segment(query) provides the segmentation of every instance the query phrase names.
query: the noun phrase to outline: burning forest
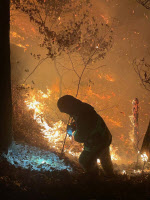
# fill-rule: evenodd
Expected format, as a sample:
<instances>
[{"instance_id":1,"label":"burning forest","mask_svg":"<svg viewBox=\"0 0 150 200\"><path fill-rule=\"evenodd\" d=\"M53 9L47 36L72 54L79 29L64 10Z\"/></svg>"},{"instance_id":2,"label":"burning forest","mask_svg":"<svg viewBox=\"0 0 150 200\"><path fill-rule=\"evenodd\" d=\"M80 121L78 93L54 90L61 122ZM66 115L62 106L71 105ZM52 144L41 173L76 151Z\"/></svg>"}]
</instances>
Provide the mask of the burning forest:
<instances>
[{"instance_id":1,"label":"burning forest","mask_svg":"<svg viewBox=\"0 0 150 200\"><path fill-rule=\"evenodd\" d=\"M149 188L150 170L150 128L149 124L150 108L150 89L150 59L149 40L150 40L148 27L150 18L149 1L135 1L131 3L130 1L110 0L103 1L91 0L81 0L77 1L71 0L57 0L53 1L47 0L10 0L10 50L11 72L12 114L12 125L13 133L12 143L9 145L8 152L3 152L1 160L2 166L7 165L12 168L12 172L18 170L15 181L8 186L12 187L12 184L19 188L14 191L21 191L24 193L32 188L32 181L38 177L43 185L45 193L49 198L48 188L53 185L57 188L63 178L63 184L70 184L70 188L75 185L80 191L80 185L87 183L86 174L79 163L79 158L81 153L85 148L84 144L75 141L75 136L70 137L67 133L67 125L69 121L69 115L61 112L58 108L57 103L59 98L65 95L72 95L84 103L89 104L95 109L96 113L102 117L106 124L112 136L112 142L110 146L110 155L113 165L116 177L107 184L111 194L111 183L117 185L121 182L135 184L139 187L140 181L147 184ZM97 158L97 163L101 174L98 181L99 186L106 181L102 168L101 160ZM5 185L10 181L8 176L13 176L10 171L6 179L5 170L1 170L4 174L0 180ZM33 180L21 182L20 176L28 172ZM93 198L92 194L93 190L84 199L89 199ZM35 188L41 189L41 184L36 183ZM99 191L99 197L105 196L102 191L101 196ZM82 197L84 197L84 191L82 191ZM114 193L113 192L114 199L117 199ZM49 181L53 179L53 184ZM51 197L55 197L54 193Z\"/></svg>"}]
</instances>

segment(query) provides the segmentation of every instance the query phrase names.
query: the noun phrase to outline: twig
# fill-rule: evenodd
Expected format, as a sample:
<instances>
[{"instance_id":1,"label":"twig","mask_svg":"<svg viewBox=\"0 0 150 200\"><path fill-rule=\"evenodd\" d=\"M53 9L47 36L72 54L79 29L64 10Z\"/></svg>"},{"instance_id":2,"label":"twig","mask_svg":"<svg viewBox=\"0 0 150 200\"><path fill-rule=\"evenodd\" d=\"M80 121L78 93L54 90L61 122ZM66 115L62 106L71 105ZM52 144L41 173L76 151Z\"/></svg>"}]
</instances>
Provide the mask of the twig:
<instances>
[{"instance_id":1,"label":"twig","mask_svg":"<svg viewBox=\"0 0 150 200\"><path fill-rule=\"evenodd\" d=\"M141 72L141 67L139 70L139 68L142 64L139 63L139 64L136 63L136 59L134 59L133 62L135 72L137 73L140 79L142 84L146 90L150 91L149 87L148 89L147 86L143 83L148 83L142 78L141 74L140 70Z\"/></svg>"},{"instance_id":2,"label":"twig","mask_svg":"<svg viewBox=\"0 0 150 200\"><path fill-rule=\"evenodd\" d=\"M67 135L67 131L64 139L62 150L61 152L62 156L64 152L64 146L66 141Z\"/></svg>"},{"instance_id":3,"label":"twig","mask_svg":"<svg viewBox=\"0 0 150 200\"><path fill-rule=\"evenodd\" d=\"M85 69L91 70L95 70L105 66L107 65L103 65L101 66L100 66L96 68L87 68Z\"/></svg>"},{"instance_id":4,"label":"twig","mask_svg":"<svg viewBox=\"0 0 150 200\"><path fill-rule=\"evenodd\" d=\"M89 58L86 64L83 58L81 54L81 56L84 64L84 67L79 78L77 90L76 97L78 96L79 89L81 80L84 72L91 59L94 55L96 53L97 49L94 51L94 52Z\"/></svg>"},{"instance_id":5,"label":"twig","mask_svg":"<svg viewBox=\"0 0 150 200\"><path fill-rule=\"evenodd\" d=\"M47 12L44 20L44 24L46 24L47 14Z\"/></svg>"},{"instance_id":6,"label":"twig","mask_svg":"<svg viewBox=\"0 0 150 200\"><path fill-rule=\"evenodd\" d=\"M61 97L62 93L62 78L61 73L60 75L58 68L57 70L56 60L56 56L54 59L54 65L60 80L59 85L59 97Z\"/></svg>"},{"instance_id":7,"label":"twig","mask_svg":"<svg viewBox=\"0 0 150 200\"><path fill-rule=\"evenodd\" d=\"M64 152L64 148L67 136L67 132L66 130L66 134L64 139L63 146L61 153L62 156ZM69 124L70 119L72 119L74 119L69 116L68 123L66 124ZM71 120L71 121L72 121L73 120Z\"/></svg>"},{"instance_id":8,"label":"twig","mask_svg":"<svg viewBox=\"0 0 150 200\"><path fill-rule=\"evenodd\" d=\"M38 67L40 65L48 58L50 57L45 57L47 58L44 58L41 60L39 62L33 70L27 77L23 83L24 84L27 80L35 71Z\"/></svg>"},{"instance_id":9,"label":"twig","mask_svg":"<svg viewBox=\"0 0 150 200\"><path fill-rule=\"evenodd\" d=\"M41 19L42 24L44 24L45 25L43 20L39 12L38 11L39 17L40 21ZM34 0L33 1L33 3L36 9L38 10Z\"/></svg>"},{"instance_id":10,"label":"twig","mask_svg":"<svg viewBox=\"0 0 150 200\"><path fill-rule=\"evenodd\" d=\"M69 53L68 52L68 56L71 62L72 66L72 68L75 73L78 77L79 79L79 74L77 73L75 69L71 58Z\"/></svg>"},{"instance_id":11,"label":"twig","mask_svg":"<svg viewBox=\"0 0 150 200\"><path fill-rule=\"evenodd\" d=\"M67 70L73 71L73 69L70 69L66 67L59 62L57 61L58 64L62 66L61 67Z\"/></svg>"},{"instance_id":12,"label":"twig","mask_svg":"<svg viewBox=\"0 0 150 200\"><path fill-rule=\"evenodd\" d=\"M23 83L23 85L32 74L33 74L40 64L42 64L42 62L43 62L49 57L45 57L47 58L44 58L41 60L39 62L33 70L27 77ZM12 105L14 105L14 103L18 100L16 99L13 103L12 101Z\"/></svg>"}]
</instances>

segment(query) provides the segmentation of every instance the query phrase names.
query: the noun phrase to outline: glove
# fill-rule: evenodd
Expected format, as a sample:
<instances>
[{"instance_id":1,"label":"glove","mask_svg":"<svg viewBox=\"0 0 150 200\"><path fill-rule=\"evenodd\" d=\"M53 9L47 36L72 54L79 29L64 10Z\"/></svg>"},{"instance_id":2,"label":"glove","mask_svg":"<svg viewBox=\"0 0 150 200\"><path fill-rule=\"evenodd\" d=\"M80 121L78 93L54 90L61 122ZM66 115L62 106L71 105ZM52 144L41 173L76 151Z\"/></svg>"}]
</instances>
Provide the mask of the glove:
<instances>
[{"instance_id":1,"label":"glove","mask_svg":"<svg viewBox=\"0 0 150 200\"><path fill-rule=\"evenodd\" d=\"M67 134L70 136L72 136L72 131L73 133L71 125L67 125Z\"/></svg>"},{"instance_id":2,"label":"glove","mask_svg":"<svg viewBox=\"0 0 150 200\"><path fill-rule=\"evenodd\" d=\"M75 122L72 123L67 125L67 134L70 136L72 136L72 133L76 130L76 126Z\"/></svg>"}]
</instances>

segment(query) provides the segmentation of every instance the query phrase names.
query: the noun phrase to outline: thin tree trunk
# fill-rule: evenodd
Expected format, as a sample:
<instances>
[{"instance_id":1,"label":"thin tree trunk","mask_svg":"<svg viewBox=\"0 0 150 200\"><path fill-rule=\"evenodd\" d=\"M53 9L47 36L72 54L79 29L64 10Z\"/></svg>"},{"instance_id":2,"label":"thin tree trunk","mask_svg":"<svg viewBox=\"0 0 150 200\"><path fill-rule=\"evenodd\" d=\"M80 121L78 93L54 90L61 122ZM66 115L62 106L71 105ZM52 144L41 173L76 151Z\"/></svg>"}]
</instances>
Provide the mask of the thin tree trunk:
<instances>
[{"instance_id":1,"label":"thin tree trunk","mask_svg":"<svg viewBox=\"0 0 150 200\"><path fill-rule=\"evenodd\" d=\"M144 137L143 143L141 149L141 153L144 153L145 152L150 160L150 121L146 132L146 133Z\"/></svg>"},{"instance_id":2,"label":"thin tree trunk","mask_svg":"<svg viewBox=\"0 0 150 200\"><path fill-rule=\"evenodd\" d=\"M137 151L139 150L139 145L138 147L139 143L139 127L138 123L139 111L139 101L136 97L132 102L133 108L133 116L134 130L134 145Z\"/></svg>"},{"instance_id":3,"label":"thin tree trunk","mask_svg":"<svg viewBox=\"0 0 150 200\"><path fill-rule=\"evenodd\" d=\"M10 16L10 9L9 0L1 0L0 3L0 66L0 76L1 74L0 83L0 117L1 115L0 124L0 152L7 152L9 146L11 142L12 136L12 109L11 90L11 78L10 59L10 51L9 34L10 24L9 26Z\"/></svg>"},{"instance_id":4,"label":"thin tree trunk","mask_svg":"<svg viewBox=\"0 0 150 200\"><path fill-rule=\"evenodd\" d=\"M56 62L56 58L54 58L54 66L57 73L59 77L59 97L63 96L62 95L62 77L57 67Z\"/></svg>"}]
</instances>

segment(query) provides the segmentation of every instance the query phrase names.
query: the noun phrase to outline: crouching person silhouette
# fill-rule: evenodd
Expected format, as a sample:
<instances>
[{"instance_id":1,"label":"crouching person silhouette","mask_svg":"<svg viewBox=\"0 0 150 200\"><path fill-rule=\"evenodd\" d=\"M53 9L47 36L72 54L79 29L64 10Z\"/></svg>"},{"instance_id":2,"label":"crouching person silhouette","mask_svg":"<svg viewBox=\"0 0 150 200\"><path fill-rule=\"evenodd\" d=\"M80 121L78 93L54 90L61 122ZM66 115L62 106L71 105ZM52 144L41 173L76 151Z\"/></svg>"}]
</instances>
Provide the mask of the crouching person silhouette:
<instances>
[{"instance_id":1,"label":"crouching person silhouette","mask_svg":"<svg viewBox=\"0 0 150 200\"><path fill-rule=\"evenodd\" d=\"M80 143L84 143L84 149L80 155L79 160L80 165L82 166L85 171L92 175L96 175L99 173L99 169L97 163L97 159L100 159L102 167L106 176L111 176L114 174L113 170L113 166L110 155L109 147L111 143L112 139L111 133L110 132L104 121L100 115L98 115L92 106L77 99L70 95L66 95L64 96L63 96L58 100L57 105L60 111L65 113L71 116L75 121L76 125L76 129L74 133L73 132L74 138L74 140Z\"/></svg>"}]
</instances>

